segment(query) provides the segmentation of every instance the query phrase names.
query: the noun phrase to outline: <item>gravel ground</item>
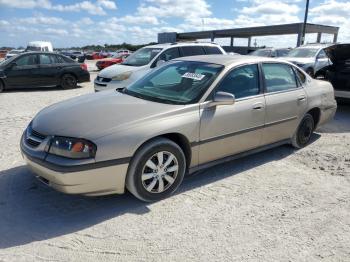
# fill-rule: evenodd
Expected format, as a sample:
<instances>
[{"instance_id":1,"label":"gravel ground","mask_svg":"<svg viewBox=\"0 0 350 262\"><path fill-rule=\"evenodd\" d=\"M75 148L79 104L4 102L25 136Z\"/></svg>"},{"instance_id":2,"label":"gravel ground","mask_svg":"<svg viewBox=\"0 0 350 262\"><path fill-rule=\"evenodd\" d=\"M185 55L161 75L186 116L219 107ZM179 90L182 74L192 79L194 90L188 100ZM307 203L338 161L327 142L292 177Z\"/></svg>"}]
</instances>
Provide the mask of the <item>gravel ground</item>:
<instances>
[{"instance_id":1,"label":"gravel ground","mask_svg":"<svg viewBox=\"0 0 350 262\"><path fill-rule=\"evenodd\" d=\"M24 164L19 151L19 141L21 133L37 111L46 106L70 97L92 92L92 82L73 90L17 90L0 94L0 261L234 261L350 261L350 106L340 106L334 121L322 128L314 135L312 144L298 152L287 146L280 147L212 168L186 178L178 194L168 199L152 204L141 203L129 194L119 196L89 197L64 195L45 186L36 181ZM96 77L93 71L91 79Z\"/></svg>"}]
</instances>

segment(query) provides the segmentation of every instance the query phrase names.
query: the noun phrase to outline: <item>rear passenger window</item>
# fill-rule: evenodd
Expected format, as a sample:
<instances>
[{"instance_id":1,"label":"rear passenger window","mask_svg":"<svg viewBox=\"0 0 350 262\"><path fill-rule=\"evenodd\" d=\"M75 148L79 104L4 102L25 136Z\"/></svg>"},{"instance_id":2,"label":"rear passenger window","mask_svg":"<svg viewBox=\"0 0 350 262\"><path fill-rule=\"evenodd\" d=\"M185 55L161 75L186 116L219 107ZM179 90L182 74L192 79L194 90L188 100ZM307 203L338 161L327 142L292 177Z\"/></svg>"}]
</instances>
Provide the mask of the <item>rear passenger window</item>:
<instances>
[{"instance_id":1,"label":"rear passenger window","mask_svg":"<svg viewBox=\"0 0 350 262\"><path fill-rule=\"evenodd\" d=\"M203 50L202 46L183 46L185 47L181 47L182 52L183 56L187 56L204 55L204 48Z\"/></svg>"},{"instance_id":2,"label":"rear passenger window","mask_svg":"<svg viewBox=\"0 0 350 262\"><path fill-rule=\"evenodd\" d=\"M40 54L40 64L52 64L53 62L50 56L51 55L44 54Z\"/></svg>"},{"instance_id":3,"label":"rear passenger window","mask_svg":"<svg viewBox=\"0 0 350 262\"><path fill-rule=\"evenodd\" d=\"M218 89L216 91L226 92L230 93L234 95L236 99L255 95L259 95L259 82L258 65L246 65L233 70L229 73L219 85Z\"/></svg>"},{"instance_id":4,"label":"rear passenger window","mask_svg":"<svg viewBox=\"0 0 350 262\"><path fill-rule=\"evenodd\" d=\"M299 69L295 68L294 68L297 74L297 76L299 80L302 84L306 82L306 78L305 74L300 71Z\"/></svg>"},{"instance_id":5,"label":"rear passenger window","mask_svg":"<svg viewBox=\"0 0 350 262\"><path fill-rule=\"evenodd\" d=\"M268 63L270 64L263 64L262 67L264 75L265 81L266 91L269 92L274 92L283 91L291 89L296 89L297 87L296 78L293 70L292 67L286 64Z\"/></svg>"},{"instance_id":6,"label":"rear passenger window","mask_svg":"<svg viewBox=\"0 0 350 262\"><path fill-rule=\"evenodd\" d=\"M212 46L205 46L203 47L204 49L206 54L222 54L222 52L218 47Z\"/></svg>"}]
</instances>

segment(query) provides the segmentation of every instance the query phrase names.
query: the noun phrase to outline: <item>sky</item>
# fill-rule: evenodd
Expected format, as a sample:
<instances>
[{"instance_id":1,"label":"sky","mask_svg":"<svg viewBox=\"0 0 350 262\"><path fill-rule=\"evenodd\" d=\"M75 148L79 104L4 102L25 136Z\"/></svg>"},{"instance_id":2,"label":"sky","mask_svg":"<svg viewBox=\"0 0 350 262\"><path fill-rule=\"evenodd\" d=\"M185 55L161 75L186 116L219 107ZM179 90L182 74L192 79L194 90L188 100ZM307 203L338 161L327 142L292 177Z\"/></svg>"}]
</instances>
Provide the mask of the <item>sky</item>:
<instances>
[{"instance_id":1,"label":"sky","mask_svg":"<svg viewBox=\"0 0 350 262\"><path fill-rule=\"evenodd\" d=\"M233 28L302 22L305 9L305 0L160 0L60 0L0 0L0 46L9 46L13 47L24 46L30 41L40 40L52 42L54 47L60 48L93 44L119 44L125 42L135 44L142 44L157 41L157 33L162 32L184 32L215 29ZM340 26L338 41L350 43L350 1L340 0L310 0L309 22L322 24ZM285 36L257 37L252 39L259 46L292 47L296 46L296 36L287 35ZM306 42L316 42L316 35L312 34L306 36ZM235 45L246 45L247 41L243 39L235 40ZM228 44L230 39L218 39L214 41L223 44ZM332 36L323 34L322 41L330 41Z\"/></svg>"}]
</instances>

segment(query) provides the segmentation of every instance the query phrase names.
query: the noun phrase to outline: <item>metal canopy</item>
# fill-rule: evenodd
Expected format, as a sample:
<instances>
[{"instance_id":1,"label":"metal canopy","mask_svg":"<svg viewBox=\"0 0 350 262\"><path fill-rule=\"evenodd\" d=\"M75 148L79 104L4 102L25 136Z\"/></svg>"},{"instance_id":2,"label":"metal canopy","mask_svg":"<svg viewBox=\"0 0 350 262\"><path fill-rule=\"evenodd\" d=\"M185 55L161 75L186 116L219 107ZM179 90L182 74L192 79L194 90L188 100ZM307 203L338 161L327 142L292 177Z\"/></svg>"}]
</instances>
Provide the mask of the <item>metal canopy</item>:
<instances>
[{"instance_id":1,"label":"metal canopy","mask_svg":"<svg viewBox=\"0 0 350 262\"><path fill-rule=\"evenodd\" d=\"M213 30L192 32L180 33L173 32L171 33L162 33L158 34L158 42L163 43L167 40L176 38L176 41L186 40L203 39L211 39L213 42L215 38L224 38L228 37L233 38L251 38L257 36L287 35L292 34L297 34L298 36L297 46L300 45L303 23L291 23L293 24L288 24L265 26L254 27L238 28L231 29ZM332 34L334 35L333 41L336 42L339 29L338 27L306 23L306 33L318 33L317 42L319 42L321 38L321 33Z\"/></svg>"}]
</instances>

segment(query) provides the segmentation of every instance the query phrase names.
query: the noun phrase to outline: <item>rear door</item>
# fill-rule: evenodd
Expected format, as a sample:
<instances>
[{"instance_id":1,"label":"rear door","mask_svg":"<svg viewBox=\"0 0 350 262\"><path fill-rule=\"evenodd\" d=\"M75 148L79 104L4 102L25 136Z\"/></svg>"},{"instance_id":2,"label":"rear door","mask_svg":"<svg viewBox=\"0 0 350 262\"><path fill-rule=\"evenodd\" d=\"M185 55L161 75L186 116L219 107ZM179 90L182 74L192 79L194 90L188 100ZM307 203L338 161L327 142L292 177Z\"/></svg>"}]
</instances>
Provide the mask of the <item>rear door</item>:
<instances>
[{"instance_id":1,"label":"rear door","mask_svg":"<svg viewBox=\"0 0 350 262\"><path fill-rule=\"evenodd\" d=\"M35 86L36 80L35 82L35 77L32 72L38 68L38 58L37 54L26 54L28 55L23 55L17 58L17 59L13 62L17 64L11 68L7 68L6 71L6 82L7 86L12 87L18 87L22 88L31 87Z\"/></svg>"},{"instance_id":2,"label":"rear door","mask_svg":"<svg viewBox=\"0 0 350 262\"><path fill-rule=\"evenodd\" d=\"M63 64L59 64L57 58L54 54L40 54L39 57L40 65L39 63L39 67L36 71L35 69L35 73L37 80L38 86L52 86L57 85L58 73L61 69Z\"/></svg>"},{"instance_id":3,"label":"rear door","mask_svg":"<svg viewBox=\"0 0 350 262\"><path fill-rule=\"evenodd\" d=\"M266 116L265 127L263 133L263 143L264 145L291 138L296 130L299 123L305 112L307 104L307 97L303 87L299 85L294 71L290 65L282 63L262 63L262 70L264 78L266 109Z\"/></svg>"}]
</instances>

